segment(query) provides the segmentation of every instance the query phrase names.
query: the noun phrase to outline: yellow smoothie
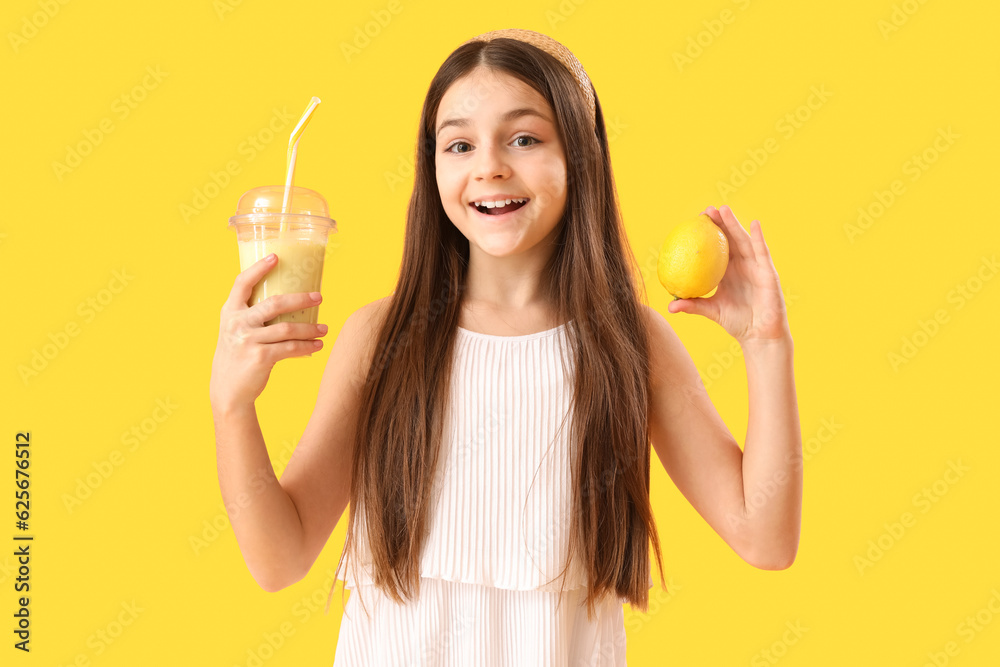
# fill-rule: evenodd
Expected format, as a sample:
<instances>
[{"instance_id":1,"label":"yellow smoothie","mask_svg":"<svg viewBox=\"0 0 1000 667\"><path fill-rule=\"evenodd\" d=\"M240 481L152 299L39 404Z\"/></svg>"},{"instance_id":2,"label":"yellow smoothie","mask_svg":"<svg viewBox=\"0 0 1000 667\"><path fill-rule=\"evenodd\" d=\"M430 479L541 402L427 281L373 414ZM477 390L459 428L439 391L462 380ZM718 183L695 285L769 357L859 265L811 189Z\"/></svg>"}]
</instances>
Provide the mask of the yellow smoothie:
<instances>
[{"instance_id":1,"label":"yellow smoothie","mask_svg":"<svg viewBox=\"0 0 1000 667\"><path fill-rule=\"evenodd\" d=\"M306 240L270 238L238 241L241 270L245 270L254 263L273 252L279 257L277 264L253 289L248 305L252 306L273 295L291 293L320 291L323 265L326 247L325 243ZM318 305L304 309L282 314L264 323L268 325L277 322L292 322L317 323Z\"/></svg>"}]
</instances>

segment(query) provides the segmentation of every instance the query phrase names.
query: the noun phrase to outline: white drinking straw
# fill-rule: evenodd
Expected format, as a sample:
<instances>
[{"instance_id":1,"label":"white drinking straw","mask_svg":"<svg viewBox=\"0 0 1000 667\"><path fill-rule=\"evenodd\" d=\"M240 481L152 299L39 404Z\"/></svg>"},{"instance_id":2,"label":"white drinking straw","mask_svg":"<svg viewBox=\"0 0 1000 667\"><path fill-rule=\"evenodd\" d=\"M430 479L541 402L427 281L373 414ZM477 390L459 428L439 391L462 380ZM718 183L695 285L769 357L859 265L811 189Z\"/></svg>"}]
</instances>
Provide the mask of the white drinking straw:
<instances>
[{"instance_id":1,"label":"white drinking straw","mask_svg":"<svg viewBox=\"0 0 1000 667\"><path fill-rule=\"evenodd\" d=\"M282 208L282 213L288 213L296 159L298 142L316 107L322 101L317 97L313 96L305 111L293 130L290 136L286 161L287 166L286 171L286 178ZM285 224L282 219L279 230L279 235L285 231Z\"/></svg>"}]
</instances>

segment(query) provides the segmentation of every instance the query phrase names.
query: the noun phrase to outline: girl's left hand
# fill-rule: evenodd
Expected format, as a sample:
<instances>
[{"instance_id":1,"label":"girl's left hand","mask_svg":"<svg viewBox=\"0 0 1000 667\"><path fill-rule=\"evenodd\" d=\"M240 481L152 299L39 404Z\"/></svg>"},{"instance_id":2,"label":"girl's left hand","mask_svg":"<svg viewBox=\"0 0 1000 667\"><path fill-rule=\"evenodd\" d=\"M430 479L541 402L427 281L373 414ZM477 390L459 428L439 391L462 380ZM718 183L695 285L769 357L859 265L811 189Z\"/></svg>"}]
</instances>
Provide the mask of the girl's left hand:
<instances>
[{"instance_id":1,"label":"girl's left hand","mask_svg":"<svg viewBox=\"0 0 1000 667\"><path fill-rule=\"evenodd\" d=\"M745 231L730 208L724 204L720 210L710 206L704 211L723 231L729 243L729 259L727 269L713 297L674 300L668 304L668 312L696 314L702 315L718 323L742 345L751 340L775 340L790 336L784 301L777 272L773 264L758 220L752 221L750 235Z\"/></svg>"}]
</instances>

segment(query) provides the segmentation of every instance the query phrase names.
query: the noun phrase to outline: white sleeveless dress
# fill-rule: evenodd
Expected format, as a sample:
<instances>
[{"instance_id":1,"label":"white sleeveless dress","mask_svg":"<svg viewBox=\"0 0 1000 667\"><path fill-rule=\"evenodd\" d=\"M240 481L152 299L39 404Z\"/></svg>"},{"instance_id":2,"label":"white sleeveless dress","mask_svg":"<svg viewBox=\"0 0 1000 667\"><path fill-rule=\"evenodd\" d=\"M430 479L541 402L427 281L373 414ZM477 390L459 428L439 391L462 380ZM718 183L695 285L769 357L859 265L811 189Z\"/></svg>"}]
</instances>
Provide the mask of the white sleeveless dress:
<instances>
[{"instance_id":1,"label":"white sleeveless dress","mask_svg":"<svg viewBox=\"0 0 1000 667\"><path fill-rule=\"evenodd\" d=\"M546 331L507 338L458 328L447 415L426 540L420 563L420 598L400 606L373 585L364 528L359 522L359 562L345 561L345 587L351 589L341 622L334 667L389 666L478 667L619 667L626 664L622 600L608 596L597 605L595 620L588 619L584 602L588 580L576 556L566 575L565 590L559 604L560 575L569 547L571 461L576 447L569 442L573 369L565 324ZM562 345L567 363L559 356Z\"/></svg>"}]
</instances>

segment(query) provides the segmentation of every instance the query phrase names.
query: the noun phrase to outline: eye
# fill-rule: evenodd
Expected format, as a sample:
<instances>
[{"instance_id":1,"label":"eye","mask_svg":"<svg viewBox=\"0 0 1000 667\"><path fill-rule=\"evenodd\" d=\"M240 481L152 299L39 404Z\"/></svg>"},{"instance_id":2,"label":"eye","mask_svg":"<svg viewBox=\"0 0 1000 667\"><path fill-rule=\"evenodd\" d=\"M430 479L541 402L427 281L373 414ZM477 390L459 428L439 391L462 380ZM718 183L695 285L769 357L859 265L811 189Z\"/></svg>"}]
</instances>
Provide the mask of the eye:
<instances>
[{"instance_id":1,"label":"eye","mask_svg":"<svg viewBox=\"0 0 1000 667\"><path fill-rule=\"evenodd\" d=\"M468 152L468 150L455 151L451 149L461 146L470 146L470 144L463 142L456 142L445 149L445 152L462 153Z\"/></svg>"},{"instance_id":2,"label":"eye","mask_svg":"<svg viewBox=\"0 0 1000 667\"><path fill-rule=\"evenodd\" d=\"M471 146L468 142L458 141L447 147L444 152L449 152L461 154L469 152L471 150ZM520 135L512 141L519 147L526 147L541 142L537 139L528 135ZM468 147L464 150L454 150L461 146ZM522 140L526 140L526 143L516 143Z\"/></svg>"}]
</instances>

